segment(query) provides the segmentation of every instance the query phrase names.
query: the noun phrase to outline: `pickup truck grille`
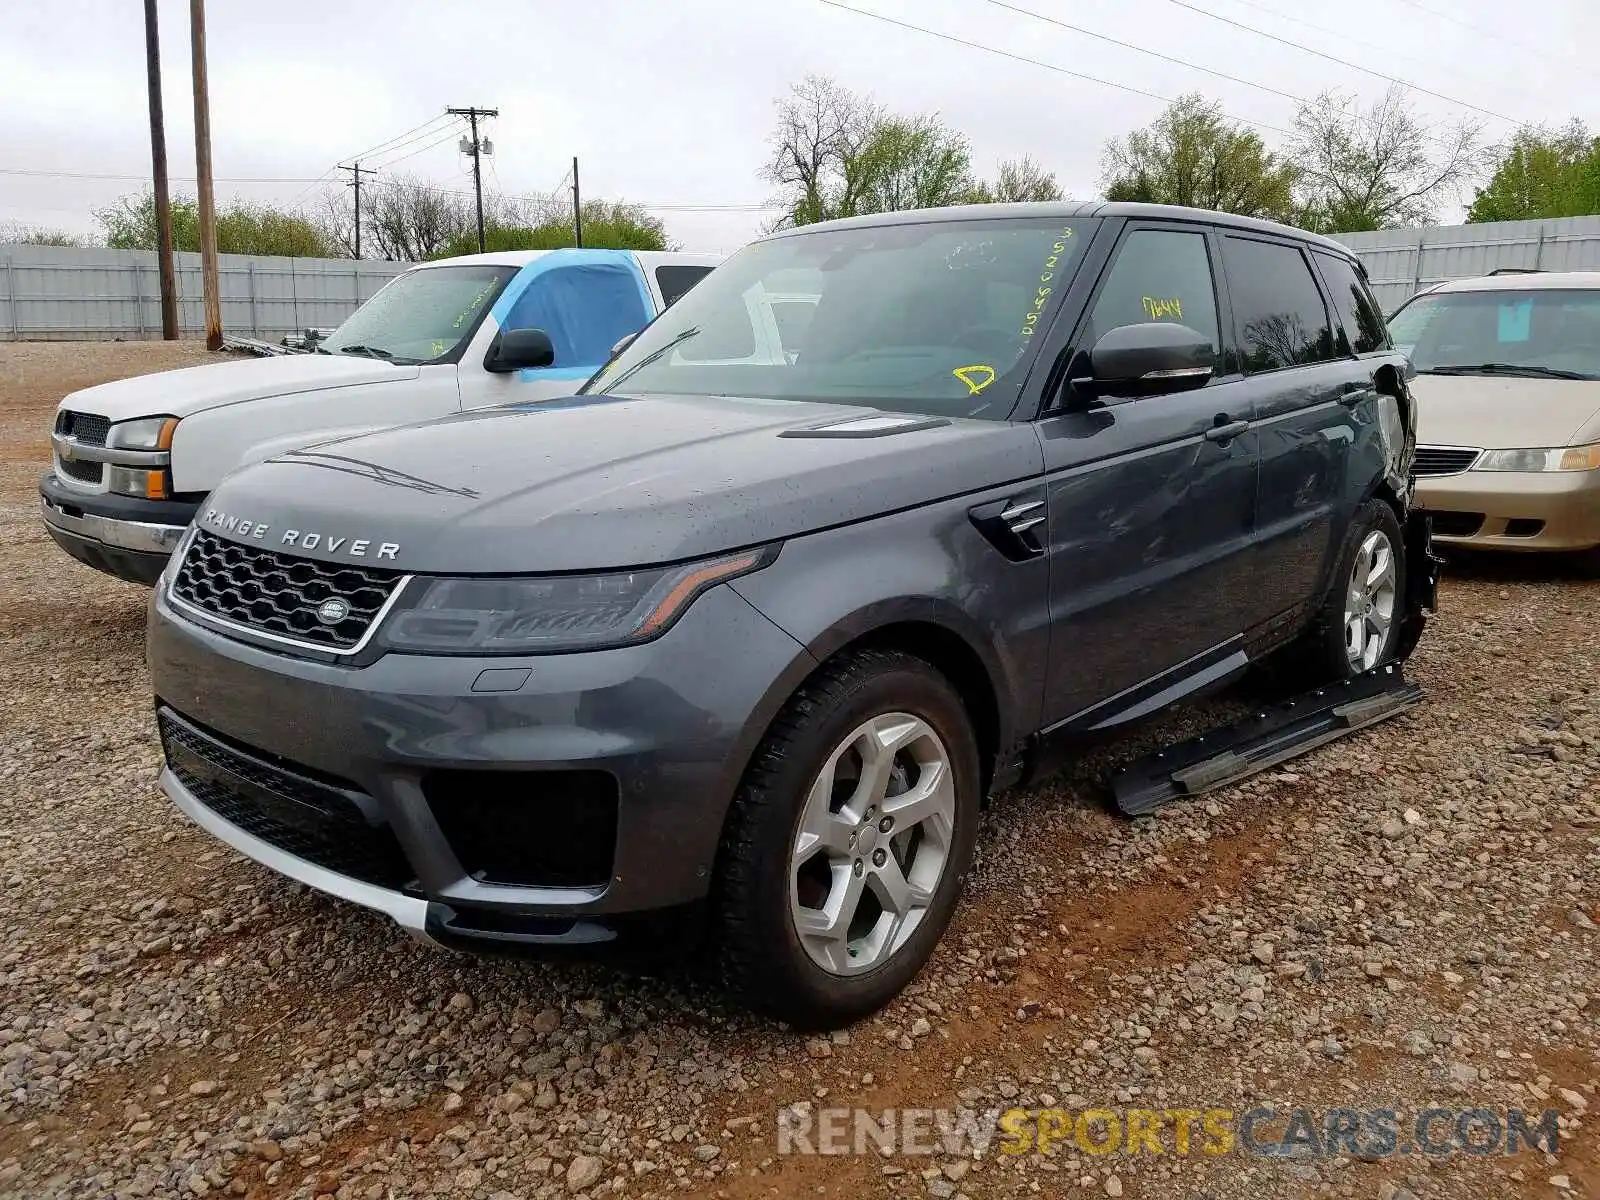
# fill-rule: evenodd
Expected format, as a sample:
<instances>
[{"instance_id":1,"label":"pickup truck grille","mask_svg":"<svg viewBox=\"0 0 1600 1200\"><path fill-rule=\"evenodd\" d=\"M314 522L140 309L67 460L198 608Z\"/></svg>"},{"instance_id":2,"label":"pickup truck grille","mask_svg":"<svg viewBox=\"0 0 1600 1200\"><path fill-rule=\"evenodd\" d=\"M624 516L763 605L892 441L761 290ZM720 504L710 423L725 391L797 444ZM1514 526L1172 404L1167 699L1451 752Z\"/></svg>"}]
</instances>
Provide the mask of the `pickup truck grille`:
<instances>
[{"instance_id":1,"label":"pickup truck grille","mask_svg":"<svg viewBox=\"0 0 1600 1200\"><path fill-rule=\"evenodd\" d=\"M104 446L109 432L110 422L108 418L99 415L75 412L69 410L60 412L56 421L55 432L64 436L74 437L81 444L91 446Z\"/></svg>"},{"instance_id":2,"label":"pickup truck grille","mask_svg":"<svg viewBox=\"0 0 1600 1200\"><path fill-rule=\"evenodd\" d=\"M235 626L313 649L347 653L361 644L403 577L398 571L299 558L225 539L206 531L197 532L171 585L171 595L178 601ZM326 601L344 601L344 614L330 620L322 609Z\"/></svg>"},{"instance_id":3,"label":"pickup truck grille","mask_svg":"<svg viewBox=\"0 0 1600 1200\"><path fill-rule=\"evenodd\" d=\"M1416 477L1449 475L1466 471L1474 463L1481 453L1480 449L1433 446L1417 446L1415 453L1413 472Z\"/></svg>"}]
</instances>

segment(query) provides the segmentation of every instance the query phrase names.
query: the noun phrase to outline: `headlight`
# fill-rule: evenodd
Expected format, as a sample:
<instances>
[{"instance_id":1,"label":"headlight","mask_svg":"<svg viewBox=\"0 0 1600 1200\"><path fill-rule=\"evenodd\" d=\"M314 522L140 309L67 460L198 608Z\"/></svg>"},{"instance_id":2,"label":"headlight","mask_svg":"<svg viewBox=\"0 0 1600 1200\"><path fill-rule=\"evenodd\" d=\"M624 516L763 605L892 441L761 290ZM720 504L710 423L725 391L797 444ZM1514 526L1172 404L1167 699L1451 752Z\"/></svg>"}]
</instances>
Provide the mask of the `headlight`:
<instances>
[{"instance_id":1,"label":"headlight","mask_svg":"<svg viewBox=\"0 0 1600 1200\"><path fill-rule=\"evenodd\" d=\"M609 648L647 641L665 632L701 593L718 584L762 568L775 557L776 547L681 566L602 574L521 578L430 579L414 604L392 612L382 636L393 650L441 654L534 654Z\"/></svg>"},{"instance_id":2,"label":"headlight","mask_svg":"<svg viewBox=\"0 0 1600 1200\"><path fill-rule=\"evenodd\" d=\"M147 451L170 450L173 435L179 422L179 418L162 416L121 422L112 425L107 435L106 447L112 449L143 450Z\"/></svg>"},{"instance_id":3,"label":"headlight","mask_svg":"<svg viewBox=\"0 0 1600 1200\"><path fill-rule=\"evenodd\" d=\"M1472 470L1482 471L1517 472L1580 471L1600 469L1600 443L1585 446L1538 449L1510 449L1486 451Z\"/></svg>"}]
</instances>

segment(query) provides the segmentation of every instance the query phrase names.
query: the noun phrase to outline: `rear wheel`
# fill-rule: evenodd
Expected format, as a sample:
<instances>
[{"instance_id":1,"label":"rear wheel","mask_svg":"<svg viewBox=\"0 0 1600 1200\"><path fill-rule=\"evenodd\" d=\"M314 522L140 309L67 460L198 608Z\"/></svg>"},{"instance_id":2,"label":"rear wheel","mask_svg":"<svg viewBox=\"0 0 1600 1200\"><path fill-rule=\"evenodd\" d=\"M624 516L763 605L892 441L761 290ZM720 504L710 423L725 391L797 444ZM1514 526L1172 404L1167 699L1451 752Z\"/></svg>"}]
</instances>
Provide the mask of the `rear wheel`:
<instances>
[{"instance_id":1,"label":"rear wheel","mask_svg":"<svg viewBox=\"0 0 1600 1200\"><path fill-rule=\"evenodd\" d=\"M979 769L976 742L967 714L950 683L929 664L908 654L868 651L828 664L793 697L760 747L732 808L721 853L717 892L721 964L724 981L745 1003L801 1027L835 1027L877 1010L902 989L924 965L948 924L970 862L978 812Z\"/></svg>"},{"instance_id":2,"label":"rear wheel","mask_svg":"<svg viewBox=\"0 0 1600 1200\"><path fill-rule=\"evenodd\" d=\"M1403 534L1392 507L1380 500L1367 501L1350 526L1336 562L1332 585L1314 621L1295 643L1284 650L1279 677L1297 688L1309 688L1359 675L1395 658L1404 616L1406 565Z\"/></svg>"}]
</instances>

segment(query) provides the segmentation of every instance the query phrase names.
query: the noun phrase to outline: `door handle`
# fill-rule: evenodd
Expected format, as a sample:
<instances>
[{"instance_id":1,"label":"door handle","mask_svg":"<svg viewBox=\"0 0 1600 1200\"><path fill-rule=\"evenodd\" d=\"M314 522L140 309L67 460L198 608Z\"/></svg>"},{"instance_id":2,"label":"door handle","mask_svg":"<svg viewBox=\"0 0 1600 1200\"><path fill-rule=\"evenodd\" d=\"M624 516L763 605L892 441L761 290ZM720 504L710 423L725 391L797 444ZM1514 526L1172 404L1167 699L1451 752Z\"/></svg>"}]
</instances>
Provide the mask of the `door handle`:
<instances>
[{"instance_id":1,"label":"door handle","mask_svg":"<svg viewBox=\"0 0 1600 1200\"><path fill-rule=\"evenodd\" d=\"M1219 443L1230 441L1251 428L1251 422L1244 420L1235 420L1217 424L1205 431L1204 436L1206 440Z\"/></svg>"},{"instance_id":2,"label":"door handle","mask_svg":"<svg viewBox=\"0 0 1600 1200\"><path fill-rule=\"evenodd\" d=\"M1367 396L1376 390L1375 381L1347 381L1341 386L1340 403L1348 407L1354 406Z\"/></svg>"}]
</instances>

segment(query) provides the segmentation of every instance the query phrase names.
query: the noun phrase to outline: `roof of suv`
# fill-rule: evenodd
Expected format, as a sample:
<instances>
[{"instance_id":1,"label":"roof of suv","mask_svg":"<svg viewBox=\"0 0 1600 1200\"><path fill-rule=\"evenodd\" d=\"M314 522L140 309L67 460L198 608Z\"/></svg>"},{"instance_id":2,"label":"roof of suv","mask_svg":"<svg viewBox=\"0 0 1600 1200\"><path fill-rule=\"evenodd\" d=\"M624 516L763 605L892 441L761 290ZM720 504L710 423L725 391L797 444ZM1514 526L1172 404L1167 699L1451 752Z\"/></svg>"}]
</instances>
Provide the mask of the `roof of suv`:
<instances>
[{"instance_id":1,"label":"roof of suv","mask_svg":"<svg viewBox=\"0 0 1600 1200\"><path fill-rule=\"evenodd\" d=\"M1536 272L1511 273L1445 281L1425 290L1422 294L1436 294L1448 292L1482 291L1569 290L1600 290L1600 272L1587 271L1553 272Z\"/></svg>"},{"instance_id":2,"label":"roof of suv","mask_svg":"<svg viewBox=\"0 0 1600 1200\"><path fill-rule=\"evenodd\" d=\"M844 218L775 232L768 237L790 236L828 230L946 221L1038 217L1060 218L1121 217L1136 219L1178 219L1291 237L1355 261L1355 251L1333 239L1279 223L1212 210L1170 205L1101 201L1095 200L963 205L882 213Z\"/></svg>"}]
</instances>

